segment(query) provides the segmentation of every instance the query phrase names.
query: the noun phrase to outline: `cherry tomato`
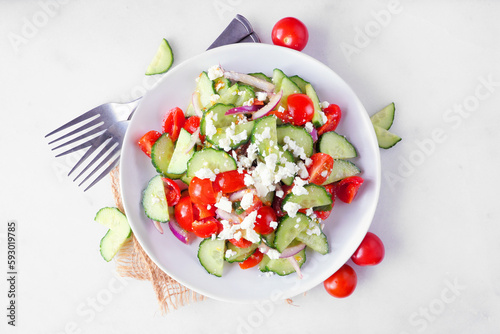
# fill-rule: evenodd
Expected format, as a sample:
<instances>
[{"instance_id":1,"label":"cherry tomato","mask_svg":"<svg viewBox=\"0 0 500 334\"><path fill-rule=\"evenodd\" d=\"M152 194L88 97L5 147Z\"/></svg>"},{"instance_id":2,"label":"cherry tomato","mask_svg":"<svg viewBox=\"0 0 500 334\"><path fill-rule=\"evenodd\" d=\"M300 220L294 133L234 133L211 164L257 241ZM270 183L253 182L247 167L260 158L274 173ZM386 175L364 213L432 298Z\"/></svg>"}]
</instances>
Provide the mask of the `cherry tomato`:
<instances>
[{"instance_id":1,"label":"cherry tomato","mask_svg":"<svg viewBox=\"0 0 500 334\"><path fill-rule=\"evenodd\" d=\"M314 115L314 106L312 100L307 95L303 94L292 94L287 97L288 112L291 119L291 124L299 126L311 121Z\"/></svg>"},{"instance_id":2,"label":"cherry tomato","mask_svg":"<svg viewBox=\"0 0 500 334\"><path fill-rule=\"evenodd\" d=\"M335 198L336 185L335 183L331 183L331 184L324 185L325 190L332 196L332 199L334 202Z\"/></svg>"},{"instance_id":3,"label":"cherry tomato","mask_svg":"<svg viewBox=\"0 0 500 334\"><path fill-rule=\"evenodd\" d=\"M336 186L336 194L338 198L342 201L346 203L351 203L358 192L359 188L364 181L362 177L356 176L352 176L344 179L340 181Z\"/></svg>"},{"instance_id":4,"label":"cherry tomato","mask_svg":"<svg viewBox=\"0 0 500 334\"><path fill-rule=\"evenodd\" d=\"M215 216L216 207L214 205L193 203L193 211L194 219L196 220L200 220L208 217L212 217Z\"/></svg>"},{"instance_id":5,"label":"cherry tomato","mask_svg":"<svg viewBox=\"0 0 500 334\"><path fill-rule=\"evenodd\" d=\"M368 232L363 240L360 245L354 253L351 258L354 263L360 266L371 266L379 264L383 259L385 255L385 249L383 243L379 237L373 233Z\"/></svg>"},{"instance_id":6,"label":"cherry tomato","mask_svg":"<svg viewBox=\"0 0 500 334\"><path fill-rule=\"evenodd\" d=\"M316 153L311 156L312 163L307 167L306 167L309 174L309 182L315 184L320 185L325 182L330 175L334 164L334 160L329 154L321 153Z\"/></svg>"},{"instance_id":7,"label":"cherry tomato","mask_svg":"<svg viewBox=\"0 0 500 334\"><path fill-rule=\"evenodd\" d=\"M151 150L153 145L158 139L161 135L161 133L153 130L148 132L139 139L138 144L141 150L149 157L151 157Z\"/></svg>"},{"instance_id":8,"label":"cherry tomato","mask_svg":"<svg viewBox=\"0 0 500 334\"><path fill-rule=\"evenodd\" d=\"M334 131L337 127L340 121L341 117L341 110L339 106L334 104L331 104L323 110L327 119L326 123L319 128L318 131L318 135L321 135L327 132Z\"/></svg>"},{"instance_id":9,"label":"cherry tomato","mask_svg":"<svg viewBox=\"0 0 500 334\"><path fill-rule=\"evenodd\" d=\"M183 128L191 134L193 134L200 126L200 117L196 116L190 116L185 122Z\"/></svg>"},{"instance_id":10,"label":"cherry tomato","mask_svg":"<svg viewBox=\"0 0 500 334\"><path fill-rule=\"evenodd\" d=\"M278 118L284 123L290 123L291 121L290 115L287 109L282 110L284 111L274 110L272 111L268 114L274 115Z\"/></svg>"},{"instance_id":11,"label":"cherry tomato","mask_svg":"<svg viewBox=\"0 0 500 334\"><path fill-rule=\"evenodd\" d=\"M177 183L170 179L165 177L162 178L163 182L168 206L174 206L178 203L181 196L181 192L179 187Z\"/></svg>"},{"instance_id":12,"label":"cherry tomato","mask_svg":"<svg viewBox=\"0 0 500 334\"><path fill-rule=\"evenodd\" d=\"M254 226L254 231L262 235L266 235L272 233L275 229L270 226L271 222L277 222L277 217L275 211L271 207L267 206L262 206L257 212L257 217Z\"/></svg>"},{"instance_id":13,"label":"cherry tomato","mask_svg":"<svg viewBox=\"0 0 500 334\"><path fill-rule=\"evenodd\" d=\"M184 196L180 198L179 202L175 205L174 210L175 217L180 226L186 230L191 232L193 230L192 225L194 220L192 204L191 200L189 196Z\"/></svg>"},{"instance_id":14,"label":"cherry tomato","mask_svg":"<svg viewBox=\"0 0 500 334\"><path fill-rule=\"evenodd\" d=\"M213 183L213 188L215 192L231 193L243 189L247 187L244 182L244 178L247 173L246 172L240 173L236 170L231 170L233 171L228 171L217 174L214 182Z\"/></svg>"},{"instance_id":15,"label":"cherry tomato","mask_svg":"<svg viewBox=\"0 0 500 334\"><path fill-rule=\"evenodd\" d=\"M193 203L201 204L205 205L210 204L216 204L216 196L210 179L201 179L195 176L191 181L189 185L189 194Z\"/></svg>"},{"instance_id":16,"label":"cherry tomato","mask_svg":"<svg viewBox=\"0 0 500 334\"><path fill-rule=\"evenodd\" d=\"M209 217L199 220L195 220L192 224L192 229L195 235L201 238L207 238L214 234L218 233L218 220L213 217Z\"/></svg>"},{"instance_id":17,"label":"cherry tomato","mask_svg":"<svg viewBox=\"0 0 500 334\"><path fill-rule=\"evenodd\" d=\"M241 248L246 248L251 246L252 244L252 242L247 240L242 237L239 239L229 239L229 243L230 242L235 246Z\"/></svg>"},{"instance_id":18,"label":"cherry tomato","mask_svg":"<svg viewBox=\"0 0 500 334\"><path fill-rule=\"evenodd\" d=\"M260 263L262 261L264 254L262 253L257 249L251 256L244 261L239 263L240 268L242 269L246 269L254 267Z\"/></svg>"},{"instance_id":19,"label":"cherry tomato","mask_svg":"<svg viewBox=\"0 0 500 334\"><path fill-rule=\"evenodd\" d=\"M320 219L325 220L330 216L332 210L327 210L329 211L314 211L315 215Z\"/></svg>"},{"instance_id":20,"label":"cherry tomato","mask_svg":"<svg viewBox=\"0 0 500 334\"><path fill-rule=\"evenodd\" d=\"M175 142L179 135L181 128L183 128L185 121L184 113L180 108L176 107L169 110L165 115L163 121L163 132L169 134L171 139Z\"/></svg>"},{"instance_id":21,"label":"cherry tomato","mask_svg":"<svg viewBox=\"0 0 500 334\"><path fill-rule=\"evenodd\" d=\"M357 283L357 277L356 273L352 267L345 263L340 269L324 281L324 286L327 292L334 297L341 298L347 297L352 294L356 287Z\"/></svg>"},{"instance_id":22,"label":"cherry tomato","mask_svg":"<svg viewBox=\"0 0 500 334\"><path fill-rule=\"evenodd\" d=\"M304 49L308 41L308 31L305 25L299 20L293 17L287 17L278 21L274 26L272 30L272 40L273 44L277 45L291 48L300 51Z\"/></svg>"}]
</instances>

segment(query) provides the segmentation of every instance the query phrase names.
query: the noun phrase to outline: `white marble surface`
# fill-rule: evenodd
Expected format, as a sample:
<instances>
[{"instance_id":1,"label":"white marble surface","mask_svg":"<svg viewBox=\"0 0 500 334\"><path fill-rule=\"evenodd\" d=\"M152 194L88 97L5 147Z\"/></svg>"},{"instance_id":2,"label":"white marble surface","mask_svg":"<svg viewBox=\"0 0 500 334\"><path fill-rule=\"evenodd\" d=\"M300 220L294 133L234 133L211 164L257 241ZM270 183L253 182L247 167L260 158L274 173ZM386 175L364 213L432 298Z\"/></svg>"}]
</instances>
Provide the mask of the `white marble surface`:
<instances>
[{"instance_id":1,"label":"white marble surface","mask_svg":"<svg viewBox=\"0 0 500 334\"><path fill-rule=\"evenodd\" d=\"M2 272L0 281L1 333L47 333L280 333L284 332L323 333L497 333L500 329L499 207L498 203L500 123L500 52L499 1L405 1L391 5L385 1L289 1L285 2L228 0L192 1L40 1L0 1L0 140L3 157L0 163L0 265ZM153 82L142 75L161 37L170 40L178 63L205 50L237 12L246 16L264 42L270 44L270 32L274 23L283 16L297 16L310 28L310 42L304 51L330 66L352 86L370 114L393 100L397 106L397 117L391 130L403 137L403 141L391 150L381 151L382 185L380 201L371 229L386 242L386 258L379 267L357 268L359 286L351 297L341 300L328 296L321 285L294 299L294 304L240 305L208 300L184 307L162 317L149 283L115 278L113 264L102 261L97 248L105 229L92 221L97 209L113 204L108 180L85 193L64 176L75 160L54 158L43 136L61 122L105 101L127 101ZM18 246L17 327L7 326L7 284L6 279L7 221L17 221ZM350 56L341 50L349 45L357 49ZM368 31L369 37L362 38L360 31Z\"/></svg>"}]
</instances>

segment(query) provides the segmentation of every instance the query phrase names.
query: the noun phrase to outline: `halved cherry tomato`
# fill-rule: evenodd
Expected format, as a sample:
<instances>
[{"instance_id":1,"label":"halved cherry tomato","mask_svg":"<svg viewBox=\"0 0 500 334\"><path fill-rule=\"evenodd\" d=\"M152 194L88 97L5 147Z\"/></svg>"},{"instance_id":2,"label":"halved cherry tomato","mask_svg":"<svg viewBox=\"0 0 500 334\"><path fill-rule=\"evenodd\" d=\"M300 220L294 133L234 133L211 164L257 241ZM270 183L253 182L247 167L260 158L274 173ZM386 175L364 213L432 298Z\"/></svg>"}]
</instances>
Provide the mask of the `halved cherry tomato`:
<instances>
[{"instance_id":1,"label":"halved cherry tomato","mask_svg":"<svg viewBox=\"0 0 500 334\"><path fill-rule=\"evenodd\" d=\"M191 181L189 185L189 194L193 203L201 204L205 205L210 204L216 204L216 195L213 189L212 182L210 179L201 179L195 176Z\"/></svg>"},{"instance_id":2,"label":"halved cherry tomato","mask_svg":"<svg viewBox=\"0 0 500 334\"><path fill-rule=\"evenodd\" d=\"M252 242L241 237L242 238L238 239L232 238L234 239L229 239L229 243L230 242L235 246L241 248L246 248L251 246L252 244Z\"/></svg>"},{"instance_id":3,"label":"halved cherry tomato","mask_svg":"<svg viewBox=\"0 0 500 334\"><path fill-rule=\"evenodd\" d=\"M326 123L319 128L318 131L318 135L321 135L327 132L334 131L337 127L340 121L342 115L341 110L339 106L334 104L330 104L329 106L322 110L327 118L327 119Z\"/></svg>"},{"instance_id":4,"label":"halved cherry tomato","mask_svg":"<svg viewBox=\"0 0 500 334\"><path fill-rule=\"evenodd\" d=\"M211 217L215 216L216 207L214 205L193 203L193 211L194 219L196 220L205 219L203 218Z\"/></svg>"},{"instance_id":5,"label":"halved cherry tomato","mask_svg":"<svg viewBox=\"0 0 500 334\"><path fill-rule=\"evenodd\" d=\"M242 189L246 188L245 181L244 183L244 178L247 173L246 171L240 174L237 170L231 170L233 171L228 171L217 174L214 182L213 183L213 188L215 192L231 193Z\"/></svg>"},{"instance_id":6,"label":"halved cherry tomato","mask_svg":"<svg viewBox=\"0 0 500 334\"><path fill-rule=\"evenodd\" d=\"M347 297L352 294L356 287L357 283L357 277L356 273L352 267L345 263L340 269L324 281L324 287L327 292L334 297L341 298Z\"/></svg>"},{"instance_id":7,"label":"halved cherry tomato","mask_svg":"<svg viewBox=\"0 0 500 334\"><path fill-rule=\"evenodd\" d=\"M316 153L311 156L312 163L306 168L309 174L309 182L314 184L321 185L330 175L332 171L334 160L329 154L321 153Z\"/></svg>"},{"instance_id":8,"label":"halved cherry tomato","mask_svg":"<svg viewBox=\"0 0 500 334\"><path fill-rule=\"evenodd\" d=\"M192 229L195 235L201 238L207 238L214 234L218 233L218 222L216 218L212 217L208 217L200 220L195 220L192 224Z\"/></svg>"},{"instance_id":9,"label":"halved cherry tomato","mask_svg":"<svg viewBox=\"0 0 500 334\"><path fill-rule=\"evenodd\" d=\"M260 263L262 260L264 255L265 254L261 253L257 248L254 253L248 258L244 261L239 263L240 268L243 269L248 269L254 267Z\"/></svg>"},{"instance_id":10,"label":"halved cherry tomato","mask_svg":"<svg viewBox=\"0 0 500 334\"><path fill-rule=\"evenodd\" d=\"M385 250L384 245L380 238L376 235L374 233L368 232L363 240L357 249L354 253L351 258L354 263L360 266L371 266L379 264L383 259L385 255Z\"/></svg>"},{"instance_id":11,"label":"halved cherry tomato","mask_svg":"<svg viewBox=\"0 0 500 334\"><path fill-rule=\"evenodd\" d=\"M266 235L274 232L274 228L270 226L271 222L277 222L277 217L275 211L271 207L267 206L262 206L257 212L256 220L254 226L254 231L262 235Z\"/></svg>"},{"instance_id":12,"label":"halved cherry tomato","mask_svg":"<svg viewBox=\"0 0 500 334\"><path fill-rule=\"evenodd\" d=\"M284 123L289 123L291 122L291 118L289 113L288 110L285 109L281 111L277 110L274 110L269 113L270 115L274 115L278 118Z\"/></svg>"},{"instance_id":13,"label":"halved cherry tomato","mask_svg":"<svg viewBox=\"0 0 500 334\"><path fill-rule=\"evenodd\" d=\"M177 183L170 179L165 177L162 178L163 182L168 206L174 206L178 203L181 196L181 192L179 187Z\"/></svg>"},{"instance_id":14,"label":"halved cherry tomato","mask_svg":"<svg viewBox=\"0 0 500 334\"><path fill-rule=\"evenodd\" d=\"M326 220L330 215L332 210L327 210L329 211L314 211L315 215L320 219L322 220Z\"/></svg>"},{"instance_id":15,"label":"halved cherry tomato","mask_svg":"<svg viewBox=\"0 0 500 334\"><path fill-rule=\"evenodd\" d=\"M334 196L335 194L336 189L336 185L335 183L331 183L331 184L324 185L325 190L332 196L332 200L336 199L335 198Z\"/></svg>"},{"instance_id":16,"label":"halved cherry tomato","mask_svg":"<svg viewBox=\"0 0 500 334\"><path fill-rule=\"evenodd\" d=\"M163 132L169 134L171 139L175 142L179 135L181 128L183 128L185 121L184 113L180 108L176 107L169 110L165 115L163 121Z\"/></svg>"},{"instance_id":17,"label":"halved cherry tomato","mask_svg":"<svg viewBox=\"0 0 500 334\"><path fill-rule=\"evenodd\" d=\"M175 218L181 227L188 231L193 231L192 225L194 220L192 204L191 200L189 196L182 196L174 209Z\"/></svg>"},{"instance_id":18,"label":"halved cherry tomato","mask_svg":"<svg viewBox=\"0 0 500 334\"><path fill-rule=\"evenodd\" d=\"M151 130L153 131L150 131L145 134L139 139L138 144L141 150L149 157L151 157L151 150L153 145L158 139L161 135L161 133L157 131Z\"/></svg>"},{"instance_id":19,"label":"halved cherry tomato","mask_svg":"<svg viewBox=\"0 0 500 334\"><path fill-rule=\"evenodd\" d=\"M272 30L272 40L273 44L290 48L300 51L304 49L308 41L308 31L305 25L299 20L293 17L287 17L278 21L274 26Z\"/></svg>"},{"instance_id":20,"label":"halved cherry tomato","mask_svg":"<svg viewBox=\"0 0 500 334\"><path fill-rule=\"evenodd\" d=\"M356 176L352 176L344 179L338 182L336 186L336 194L339 199L346 203L351 203L358 192L359 188L364 181L362 177Z\"/></svg>"},{"instance_id":21,"label":"halved cherry tomato","mask_svg":"<svg viewBox=\"0 0 500 334\"><path fill-rule=\"evenodd\" d=\"M303 125L306 123L311 121L314 115L314 106L312 101L310 97L305 94L300 94L298 93L289 95L287 99L288 111L291 121L292 125Z\"/></svg>"},{"instance_id":22,"label":"halved cherry tomato","mask_svg":"<svg viewBox=\"0 0 500 334\"><path fill-rule=\"evenodd\" d=\"M183 128L191 134L193 134L200 126L200 117L196 116L190 116L185 122Z\"/></svg>"}]
</instances>

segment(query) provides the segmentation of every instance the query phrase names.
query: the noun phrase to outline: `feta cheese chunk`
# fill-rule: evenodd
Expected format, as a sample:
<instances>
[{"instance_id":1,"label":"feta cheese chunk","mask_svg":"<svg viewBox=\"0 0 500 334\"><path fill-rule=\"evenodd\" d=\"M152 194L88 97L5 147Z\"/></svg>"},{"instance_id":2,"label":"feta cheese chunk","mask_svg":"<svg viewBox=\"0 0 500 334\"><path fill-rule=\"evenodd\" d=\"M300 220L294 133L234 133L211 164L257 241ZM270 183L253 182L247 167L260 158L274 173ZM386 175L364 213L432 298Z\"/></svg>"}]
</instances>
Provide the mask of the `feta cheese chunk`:
<instances>
[{"instance_id":1,"label":"feta cheese chunk","mask_svg":"<svg viewBox=\"0 0 500 334\"><path fill-rule=\"evenodd\" d=\"M295 203L291 202L287 202L283 207L284 211L287 212L288 215L293 218L295 217L298 211L301 207L300 204Z\"/></svg>"},{"instance_id":2,"label":"feta cheese chunk","mask_svg":"<svg viewBox=\"0 0 500 334\"><path fill-rule=\"evenodd\" d=\"M210 179L212 182L215 181L216 175L211 169L205 167L203 168L202 168L197 171L196 170L195 176L201 179Z\"/></svg>"},{"instance_id":3,"label":"feta cheese chunk","mask_svg":"<svg viewBox=\"0 0 500 334\"><path fill-rule=\"evenodd\" d=\"M214 80L220 77L223 77L224 73L220 65L214 65L208 69L207 73L210 80Z\"/></svg>"},{"instance_id":4,"label":"feta cheese chunk","mask_svg":"<svg viewBox=\"0 0 500 334\"><path fill-rule=\"evenodd\" d=\"M221 196L219 200L215 205L215 207L229 213L233 212L232 211L232 202L227 199L226 197L222 196Z\"/></svg>"}]
</instances>

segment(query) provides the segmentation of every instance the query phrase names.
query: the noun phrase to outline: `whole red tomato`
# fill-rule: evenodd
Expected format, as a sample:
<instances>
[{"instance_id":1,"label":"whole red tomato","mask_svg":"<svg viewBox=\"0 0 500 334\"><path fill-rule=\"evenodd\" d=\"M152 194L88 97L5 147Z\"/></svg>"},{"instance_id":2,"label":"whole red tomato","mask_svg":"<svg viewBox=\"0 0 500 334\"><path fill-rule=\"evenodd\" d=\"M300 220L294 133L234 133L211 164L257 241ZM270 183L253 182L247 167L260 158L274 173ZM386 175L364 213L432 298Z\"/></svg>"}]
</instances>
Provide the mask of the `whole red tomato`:
<instances>
[{"instance_id":1,"label":"whole red tomato","mask_svg":"<svg viewBox=\"0 0 500 334\"><path fill-rule=\"evenodd\" d=\"M360 245L354 253L351 258L354 263L360 266L371 266L379 264L383 259L385 255L385 249L383 244L380 238L376 235L374 233L368 232L363 240Z\"/></svg>"},{"instance_id":2,"label":"whole red tomato","mask_svg":"<svg viewBox=\"0 0 500 334\"><path fill-rule=\"evenodd\" d=\"M274 26L272 30L272 40L273 44L290 48L300 51L304 49L308 41L308 36L309 38L307 27L299 20L293 17L287 17L278 21Z\"/></svg>"},{"instance_id":3,"label":"whole red tomato","mask_svg":"<svg viewBox=\"0 0 500 334\"><path fill-rule=\"evenodd\" d=\"M340 269L324 281L324 287L327 292L334 297L341 298L347 297L352 294L356 287L357 283L357 277L356 273L352 267L345 263Z\"/></svg>"}]
</instances>

